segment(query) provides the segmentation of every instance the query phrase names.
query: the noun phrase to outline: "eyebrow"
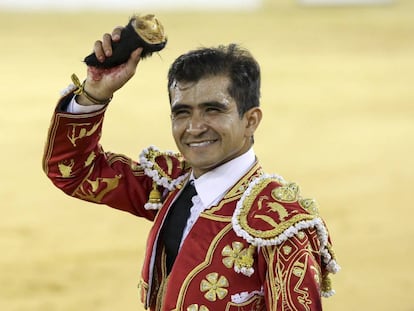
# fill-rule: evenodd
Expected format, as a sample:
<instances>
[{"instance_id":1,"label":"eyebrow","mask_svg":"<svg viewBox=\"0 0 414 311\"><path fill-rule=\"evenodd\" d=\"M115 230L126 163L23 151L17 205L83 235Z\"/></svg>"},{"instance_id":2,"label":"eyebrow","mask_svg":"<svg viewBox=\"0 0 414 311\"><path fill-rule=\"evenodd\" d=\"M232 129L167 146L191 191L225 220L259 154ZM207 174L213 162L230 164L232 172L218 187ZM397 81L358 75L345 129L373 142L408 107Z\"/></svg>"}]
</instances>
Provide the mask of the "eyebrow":
<instances>
[{"instance_id":1,"label":"eyebrow","mask_svg":"<svg viewBox=\"0 0 414 311\"><path fill-rule=\"evenodd\" d=\"M214 107L219 109L224 110L228 109L228 105L225 104L220 102L214 101L210 101L212 102L204 102L196 106L203 108L210 107ZM171 107L171 112L173 112L183 109L191 108L192 106L188 104L182 103L178 103Z\"/></svg>"}]
</instances>

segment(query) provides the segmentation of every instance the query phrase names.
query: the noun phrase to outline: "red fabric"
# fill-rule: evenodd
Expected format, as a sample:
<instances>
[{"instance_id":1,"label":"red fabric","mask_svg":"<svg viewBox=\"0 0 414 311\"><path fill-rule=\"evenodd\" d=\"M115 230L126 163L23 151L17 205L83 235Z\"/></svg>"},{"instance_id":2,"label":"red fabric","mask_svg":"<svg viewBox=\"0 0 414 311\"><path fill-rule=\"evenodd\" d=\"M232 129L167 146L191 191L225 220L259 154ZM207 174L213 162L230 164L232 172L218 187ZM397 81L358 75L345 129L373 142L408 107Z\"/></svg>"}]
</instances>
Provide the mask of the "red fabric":
<instances>
[{"instance_id":1,"label":"red fabric","mask_svg":"<svg viewBox=\"0 0 414 311\"><path fill-rule=\"evenodd\" d=\"M218 205L202 213L184 242L166 283L162 245L158 245L160 231L165 217L178 190L168 194L162 207L159 212L143 209L152 188L152 179L146 176L138 163L122 155L104 152L99 143L105 110L93 113L78 115L58 112L54 114L49 132L43 160L44 171L56 186L69 195L81 199L109 206L154 221L153 227L149 233L140 289L143 300L151 310L240 310L321 310L320 284L321 280L321 256L319 252L319 243L316 230L311 228L302 231L302 235L289 238L284 243L277 245L254 247L252 268L255 270L251 276L236 272L228 252L237 246L245 250L251 246L245 239L237 235L232 226L232 216L238 202L252 179L262 174L261 168L257 165L231 189ZM251 226L265 231L271 229L268 223L254 217L258 207L257 199L248 219ZM166 171L170 170L174 176L179 176L183 171L183 165L179 159L173 159L173 168L164 167L169 163L161 158L157 161ZM307 213L296 202L282 205L290 212ZM266 214L278 223L280 215L276 213ZM146 299L149 290L151 298Z\"/></svg>"}]
</instances>

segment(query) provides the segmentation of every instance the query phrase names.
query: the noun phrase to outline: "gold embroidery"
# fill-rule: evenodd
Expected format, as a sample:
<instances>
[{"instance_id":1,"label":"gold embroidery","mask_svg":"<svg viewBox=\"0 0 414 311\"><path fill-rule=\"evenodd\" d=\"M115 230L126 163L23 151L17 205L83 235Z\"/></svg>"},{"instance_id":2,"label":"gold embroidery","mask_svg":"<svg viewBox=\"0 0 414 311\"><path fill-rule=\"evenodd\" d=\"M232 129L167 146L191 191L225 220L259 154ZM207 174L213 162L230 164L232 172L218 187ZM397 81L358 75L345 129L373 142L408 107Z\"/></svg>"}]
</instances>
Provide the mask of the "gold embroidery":
<instances>
[{"instance_id":1,"label":"gold embroidery","mask_svg":"<svg viewBox=\"0 0 414 311\"><path fill-rule=\"evenodd\" d=\"M292 249L292 247L288 246L283 246L283 249L282 247L283 252L285 255L289 255L291 253Z\"/></svg>"},{"instance_id":2,"label":"gold embroidery","mask_svg":"<svg viewBox=\"0 0 414 311\"><path fill-rule=\"evenodd\" d=\"M69 163L70 164L64 164L64 162L62 162L58 163L58 168L62 178L67 178L72 176L72 169L74 165L75 164L74 159L71 159Z\"/></svg>"},{"instance_id":3,"label":"gold embroidery","mask_svg":"<svg viewBox=\"0 0 414 311\"><path fill-rule=\"evenodd\" d=\"M243 177L234 187L229 190L223 199L219 202L217 206L214 206L204 211L200 216L208 218L210 216L214 217L214 214L221 210L221 208L229 202L239 199L243 194L248 187L251 179L258 178L263 172L257 163L256 163L254 167L250 170L248 174ZM210 218L218 221L227 221L227 216L226 219L222 218L220 219L216 218L216 219ZM231 215L228 220L231 221ZM224 216L217 216L220 217L226 217Z\"/></svg>"},{"instance_id":4,"label":"gold embroidery","mask_svg":"<svg viewBox=\"0 0 414 311\"><path fill-rule=\"evenodd\" d=\"M278 224L272 217L265 215L264 215L259 214L254 216L255 219L260 219L266 222L273 227L277 227L278 225Z\"/></svg>"},{"instance_id":5,"label":"gold embroidery","mask_svg":"<svg viewBox=\"0 0 414 311\"><path fill-rule=\"evenodd\" d=\"M315 265L310 265L310 268L313 272L314 270L314 278L318 285L319 283L320 285L320 272L317 267L313 266Z\"/></svg>"},{"instance_id":6,"label":"gold embroidery","mask_svg":"<svg viewBox=\"0 0 414 311\"><path fill-rule=\"evenodd\" d=\"M299 202L300 206L310 213L310 214L317 215L319 214L317 201L313 199L306 199L300 198L298 202Z\"/></svg>"},{"instance_id":7,"label":"gold embroidery","mask_svg":"<svg viewBox=\"0 0 414 311\"><path fill-rule=\"evenodd\" d=\"M280 204L276 202L269 202L267 205L271 211L276 212L278 213L280 221L284 221L287 216L288 216L288 212L285 207L284 207Z\"/></svg>"},{"instance_id":8,"label":"gold embroidery","mask_svg":"<svg viewBox=\"0 0 414 311\"><path fill-rule=\"evenodd\" d=\"M298 261L294 264L292 272L296 277L301 278L304 274L304 264Z\"/></svg>"},{"instance_id":9,"label":"gold embroidery","mask_svg":"<svg viewBox=\"0 0 414 311\"><path fill-rule=\"evenodd\" d=\"M86 127L91 125L91 123L81 123L83 124L72 123L68 124L73 128L69 130L67 136L70 141L75 148L76 146L76 141L82 138L90 136L94 134L98 129L103 120L103 118L100 119L99 122L95 123L90 130L87 130ZM76 134L78 127L81 127L79 131Z\"/></svg>"},{"instance_id":10,"label":"gold embroidery","mask_svg":"<svg viewBox=\"0 0 414 311\"><path fill-rule=\"evenodd\" d=\"M261 210L263 206L263 202L264 200L268 200L269 198L268 196L264 195L260 197L258 201L258 210Z\"/></svg>"},{"instance_id":11,"label":"gold embroidery","mask_svg":"<svg viewBox=\"0 0 414 311\"><path fill-rule=\"evenodd\" d=\"M304 262L305 263L298 261L302 258L299 258L293 265L292 274L296 276L298 279L294 287L294 291L298 294L297 300L302 306L304 311L305 310L310 310L309 305L313 304L309 297L308 288L306 287L301 287L303 286L303 282L306 274L305 271L307 270L308 266L308 257L305 255L306 256Z\"/></svg>"},{"instance_id":12,"label":"gold embroidery","mask_svg":"<svg viewBox=\"0 0 414 311\"><path fill-rule=\"evenodd\" d=\"M118 186L121 175L117 175L113 178L102 178L100 177L95 180L86 179L84 183L75 191L75 195L80 198L86 200L100 203L103 198L106 194L114 189ZM91 190L86 189L87 184L86 186L85 182L91 186ZM102 184L106 184L102 190L98 191L98 190Z\"/></svg>"},{"instance_id":13,"label":"gold embroidery","mask_svg":"<svg viewBox=\"0 0 414 311\"><path fill-rule=\"evenodd\" d=\"M209 311L209 309L205 306L204 305L198 306L198 304L194 304L190 305L187 309L187 311Z\"/></svg>"},{"instance_id":14,"label":"gold embroidery","mask_svg":"<svg viewBox=\"0 0 414 311\"><path fill-rule=\"evenodd\" d=\"M243 243L237 241L232 243L232 248L229 244L225 246L222 251L222 255L225 256L222 260L223 264L228 268L232 268L234 266L235 272L240 272L248 276L249 276L255 271L252 269L254 262L253 256L256 248L252 245L245 249Z\"/></svg>"},{"instance_id":15,"label":"gold embroidery","mask_svg":"<svg viewBox=\"0 0 414 311\"><path fill-rule=\"evenodd\" d=\"M228 268L232 268L235 262L239 258L244 247L243 243L239 242L234 242L233 241L232 246L228 245L225 246L222 251L222 256L227 256L222 259L223 264Z\"/></svg>"},{"instance_id":16,"label":"gold embroidery","mask_svg":"<svg viewBox=\"0 0 414 311\"><path fill-rule=\"evenodd\" d=\"M249 245L248 249L243 251L240 255L240 256L239 260L236 260L235 264L236 272L240 271L244 274L248 275L249 276L255 271L251 269L253 268L254 260L253 256L255 251L255 247L253 245Z\"/></svg>"},{"instance_id":17,"label":"gold embroidery","mask_svg":"<svg viewBox=\"0 0 414 311\"><path fill-rule=\"evenodd\" d=\"M200 290L201 292L205 292L204 297L208 300L213 302L217 300L218 297L221 300L227 295L228 291L226 288L230 286L227 279L223 276L219 276L219 274L215 272L208 274L205 279L202 280L200 284Z\"/></svg>"},{"instance_id":18,"label":"gold embroidery","mask_svg":"<svg viewBox=\"0 0 414 311\"><path fill-rule=\"evenodd\" d=\"M232 230L232 225L233 224L229 223L215 236L206 252L204 261L198 265L190 272L188 274L182 284L178 296L177 300L176 309L179 310L184 309L183 303L184 297L187 297L188 292L187 292L190 285L194 278L200 274L211 262L214 253L217 247L217 245L223 238L227 234Z\"/></svg>"},{"instance_id":19,"label":"gold embroidery","mask_svg":"<svg viewBox=\"0 0 414 311\"><path fill-rule=\"evenodd\" d=\"M322 283L321 288L322 292L328 292L332 291L332 283L330 278L328 274L325 274L322 279Z\"/></svg>"},{"instance_id":20,"label":"gold embroidery","mask_svg":"<svg viewBox=\"0 0 414 311\"><path fill-rule=\"evenodd\" d=\"M172 160L170 156L166 155L165 158L167 166L167 173L168 175L172 175L173 169L173 164Z\"/></svg>"},{"instance_id":21,"label":"gold embroidery","mask_svg":"<svg viewBox=\"0 0 414 311\"><path fill-rule=\"evenodd\" d=\"M229 191L225 196L225 199L232 198L238 196L240 196L245 192L249 185L252 179L260 177L263 173L264 173L262 168L257 164L259 163L255 163L254 167L250 170L248 174L246 175L231 189Z\"/></svg>"},{"instance_id":22,"label":"gold embroidery","mask_svg":"<svg viewBox=\"0 0 414 311\"><path fill-rule=\"evenodd\" d=\"M303 231L299 231L296 235L297 235L297 237L301 240L305 237L305 233Z\"/></svg>"},{"instance_id":23,"label":"gold embroidery","mask_svg":"<svg viewBox=\"0 0 414 311\"><path fill-rule=\"evenodd\" d=\"M284 203L291 203L297 201L299 194L299 186L295 183L291 182L293 183L287 183L289 184L273 189L272 192L272 197L277 201Z\"/></svg>"},{"instance_id":24,"label":"gold embroidery","mask_svg":"<svg viewBox=\"0 0 414 311\"><path fill-rule=\"evenodd\" d=\"M245 197L238 216L238 221L242 229L254 238L269 239L277 237L290 227L301 221L311 220L314 219L314 215L304 214L297 214L297 211L292 211L292 216L288 213L287 209L281 205L275 202L266 203L270 210L266 212L262 210L261 214L257 208L255 213L250 214L250 211L254 205L257 197L260 195L261 191L267 187L269 183L275 182L270 178L265 178L256 183L255 186L250 189L249 195ZM260 219L270 225L270 228L266 230L261 229L259 230L250 226L249 217L256 219ZM276 212L281 220L278 222L276 217L269 214L269 211ZM285 220L285 218L291 216L289 219Z\"/></svg>"},{"instance_id":25,"label":"gold embroidery","mask_svg":"<svg viewBox=\"0 0 414 311\"><path fill-rule=\"evenodd\" d=\"M96 157L96 155L94 151L92 151L85 162L84 166L86 167L90 165Z\"/></svg>"},{"instance_id":26,"label":"gold embroidery","mask_svg":"<svg viewBox=\"0 0 414 311\"><path fill-rule=\"evenodd\" d=\"M178 175L178 177L174 178L174 160L178 161L175 165L178 171L177 173L184 169L185 165L184 160L179 153L166 152L162 152L156 148L151 146L141 152L140 158L141 166L144 170L146 175L149 176L159 185L169 189L171 191L176 188L176 189L180 189L183 185L189 174L189 172L182 174ZM162 166L166 166L166 172L164 169Z\"/></svg>"}]
</instances>

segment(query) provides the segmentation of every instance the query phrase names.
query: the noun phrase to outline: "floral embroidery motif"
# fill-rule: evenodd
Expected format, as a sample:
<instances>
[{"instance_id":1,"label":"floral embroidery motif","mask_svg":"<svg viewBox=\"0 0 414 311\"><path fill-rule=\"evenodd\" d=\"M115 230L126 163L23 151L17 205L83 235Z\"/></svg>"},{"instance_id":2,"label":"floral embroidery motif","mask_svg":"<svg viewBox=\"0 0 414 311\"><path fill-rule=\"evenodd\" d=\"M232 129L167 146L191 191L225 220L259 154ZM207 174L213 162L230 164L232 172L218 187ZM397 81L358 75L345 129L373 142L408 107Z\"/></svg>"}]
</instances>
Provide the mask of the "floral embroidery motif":
<instances>
[{"instance_id":1,"label":"floral embroidery motif","mask_svg":"<svg viewBox=\"0 0 414 311\"><path fill-rule=\"evenodd\" d=\"M271 194L273 198L277 201L284 203L289 203L297 201L299 196L299 187L296 183L290 182L290 183L274 189Z\"/></svg>"},{"instance_id":2,"label":"floral embroidery motif","mask_svg":"<svg viewBox=\"0 0 414 311\"><path fill-rule=\"evenodd\" d=\"M239 259L244 248L244 247L243 243L239 242L234 242L233 241L232 246L228 245L225 246L222 251L222 255L225 256L222 261L224 265L228 268L232 268L235 262L235 261Z\"/></svg>"},{"instance_id":3,"label":"floral embroidery motif","mask_svg":"<svg viewBox=\"0 0 414 311\"><path fill-rule=\"evenodd\" d=\"M229 287L229 285L228 280L223 276L219 276L219 274L215 272L208 274L205 279L202 280L200 284L200 288L201 292L205 292L204 297L208 300L213 302L217 300L218 297L221 301L228 293L228 290L225 288Z\"/></svg>"},{"instance_id":4,"label":"floral embroidery motif","mask_svg":"<svg viewBox=\"0 0 414 311\"><path fill-rule=\"evenodd\" d=\"M187 309L187 311L209 311L209 309L205 306L204 305L198 306L198 304L194 304L190 305Z\"/></svg>"},{"instance_id":5,"label":"floral embroidery motif","mask_svg":"<svg viewBox=\"0 0 414 311\"><path fill-rule=\"evenodd\" d=\"M245 249L243 243L236 241L232 243L232 246L228 245L225 246L222 251L222 255L225 257L222 260L223 264L228 268L232 268L234 265L234 269L237 273L241 273L247 276L251 276L254 272L253 266L254 262L253 256L255 249L255 247L251 245Z\"/></svg>"}]
</instances>

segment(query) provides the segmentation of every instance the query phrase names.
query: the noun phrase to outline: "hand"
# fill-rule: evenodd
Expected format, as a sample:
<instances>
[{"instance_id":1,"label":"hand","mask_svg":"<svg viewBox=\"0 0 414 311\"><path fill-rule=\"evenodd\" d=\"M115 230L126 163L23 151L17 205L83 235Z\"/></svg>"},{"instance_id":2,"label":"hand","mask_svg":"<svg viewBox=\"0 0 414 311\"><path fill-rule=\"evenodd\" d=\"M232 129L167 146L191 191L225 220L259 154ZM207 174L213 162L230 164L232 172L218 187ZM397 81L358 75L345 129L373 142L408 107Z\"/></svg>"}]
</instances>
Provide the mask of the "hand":
<instances>
[{"instance_id":1,"label":"hand","mask_svg":"<svg viewBox=\"0 0 414 311\"><path fill-rule=\"evenodd\" d=\"M88 67L87 73L84 90L93 97L99 100L104 100L112 97L113 93L122 87L127 81L133 77L140 59L142 48L139 48L132 52L129 60L125 63L116 67L108 69L105 69L93 67ZM94 52L96 56L100 61L104 61L107 57L111 57L112 53L112 47L111 45L112 41L119 41L122 27L116 27L111 34L107 33L103 35L103 39L95 42L94 47ZM81 95L77 99L78 103L82 105L92 105L93 103L88 100L85 96Z\"/></svg>"}]
</instances>

